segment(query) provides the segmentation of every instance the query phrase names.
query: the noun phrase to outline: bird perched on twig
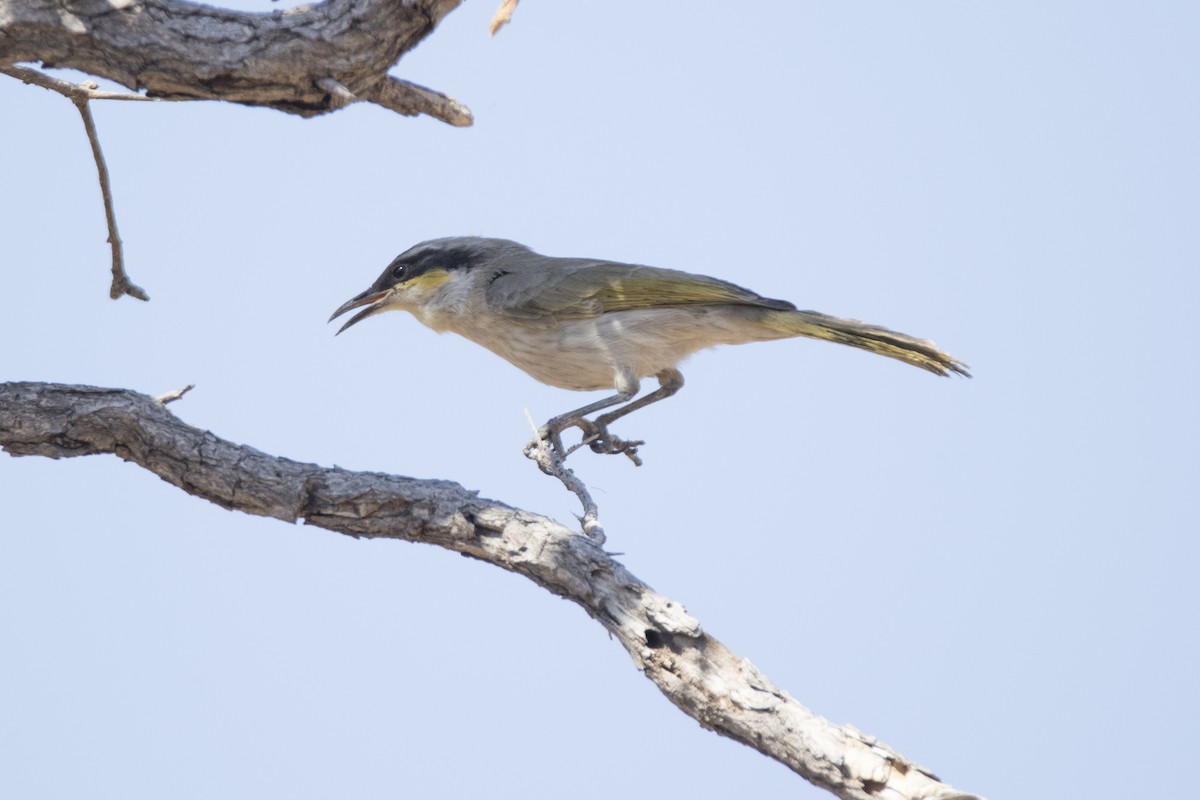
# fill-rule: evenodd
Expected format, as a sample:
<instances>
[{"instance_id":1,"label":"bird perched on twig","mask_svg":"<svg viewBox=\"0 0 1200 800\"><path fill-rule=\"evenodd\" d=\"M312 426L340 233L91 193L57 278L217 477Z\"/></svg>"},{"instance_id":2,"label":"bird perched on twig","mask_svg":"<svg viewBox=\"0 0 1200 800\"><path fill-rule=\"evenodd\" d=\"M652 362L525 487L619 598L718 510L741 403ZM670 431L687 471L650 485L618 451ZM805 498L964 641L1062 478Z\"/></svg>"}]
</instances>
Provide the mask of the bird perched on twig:
<instances>
[{"instance_id":1,"label":"bird perched on twig","mask_svg":"<svg viewBox=\"0 0 1200 800\"><path fill-rule=\"evenodd\" d=\"M675 270L589 259L546 257L517 242L495 238L451 237L420 243L396 257L370 287L341 305L329 320L360 307L338 333L370 316L391 309L406 310L436 332L452 331L480 344L545 384L578 391L614 389L613 395L552 418L539 431L540 440L552 448L560 461L580 445L565 450L561 432L575 426L584 432L583 442L598 452L627 454L638 464L637 443L612 436L607 427L618 418L677 393L684 383L677 365L694 352L721 344L737 344L802 336L849 345L908 363L939 375L969 375L964 364L937 348L933 343L873 325L797 309L792 303L764 297L726 281ZM656 376L660 387L637 399L641 378ZM612 409L590 420L588 415Z\"/></svg>"}]
</instances>

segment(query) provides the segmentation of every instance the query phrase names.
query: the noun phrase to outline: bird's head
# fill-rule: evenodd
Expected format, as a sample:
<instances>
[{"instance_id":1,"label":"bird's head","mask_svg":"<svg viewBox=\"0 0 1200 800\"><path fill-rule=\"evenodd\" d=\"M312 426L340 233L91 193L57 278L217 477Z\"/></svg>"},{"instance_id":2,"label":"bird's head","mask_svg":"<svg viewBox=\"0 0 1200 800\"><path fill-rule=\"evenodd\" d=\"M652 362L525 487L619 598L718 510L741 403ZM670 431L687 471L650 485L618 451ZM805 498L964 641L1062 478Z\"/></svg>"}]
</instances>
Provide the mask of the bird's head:
<instances>
[{"instance_id":1,"label":"bird's head","mask_svg":"<svg viewBox=\"0 0 1200 800\"><path fill-rule=\"evenodd\" d=\"M474 269L515 248L525 249L522 245L506 240L475 237L452 237L422 242L396 257L370 287L341 305L330 317L330 321L354 309L362 309L343 324L338 333L366 318L387 310L407 310L421 317L434 310L449 310L449 306L463 304L469 289L468 276Z\"/></svg>"}]
</instances>

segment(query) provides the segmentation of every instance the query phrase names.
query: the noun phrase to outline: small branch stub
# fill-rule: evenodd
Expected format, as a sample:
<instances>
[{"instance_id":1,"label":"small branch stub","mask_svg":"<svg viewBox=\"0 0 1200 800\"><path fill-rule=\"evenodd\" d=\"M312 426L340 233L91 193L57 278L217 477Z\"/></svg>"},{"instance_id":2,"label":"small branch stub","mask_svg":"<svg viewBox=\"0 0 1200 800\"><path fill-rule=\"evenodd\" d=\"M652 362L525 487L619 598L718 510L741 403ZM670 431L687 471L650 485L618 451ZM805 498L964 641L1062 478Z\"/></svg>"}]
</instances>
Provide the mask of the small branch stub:
<instances>
[{"instance_id":1,"label":"small branch stub","mask_svg":"<svg viewBox=\"0 0 1200 800\"><path fill-rule=\"evenodd\" d=\"M317 85L321 88L329 93L331 97L331 104L339 108L358 101L357 97L338 81L330 77L326 77L318 80Z\"/></svg>"},{"instance_id":2,"label":"small branch stub","mask_svg":"<svg viewBox=\"0 0 1200 800\"><path fill-rule=\"evenodd\" d=\"M164 406L170 403L180 399L189 392L195 388L195 384L189 384L181 388L153 397L154 402Z\"/></svg>"},{"instance_id":3,"label":"small branch stub","mask_svg":"<svg viewBox=\"0 0 1200 800\"><path fill-rule=\"evenodd\" d=\"M493 36L503 27L511 21L514 12L518 4L519 0L504 0L492 18L489 28L490 35Z\"/></svg>"},{"instance_id":4,"label":"small branch stub","mask_svg":"<svg viewBox=\"0 0 1200 800\"><path fill-rule=\"evenodd\" d=\"M413 116L424 114L457 127L470 127L473 123L473 116L469 109L446 95L423 86L386 75L383 80L361 91L363 98L402 115Z\"/></svg>"}]
</instances>

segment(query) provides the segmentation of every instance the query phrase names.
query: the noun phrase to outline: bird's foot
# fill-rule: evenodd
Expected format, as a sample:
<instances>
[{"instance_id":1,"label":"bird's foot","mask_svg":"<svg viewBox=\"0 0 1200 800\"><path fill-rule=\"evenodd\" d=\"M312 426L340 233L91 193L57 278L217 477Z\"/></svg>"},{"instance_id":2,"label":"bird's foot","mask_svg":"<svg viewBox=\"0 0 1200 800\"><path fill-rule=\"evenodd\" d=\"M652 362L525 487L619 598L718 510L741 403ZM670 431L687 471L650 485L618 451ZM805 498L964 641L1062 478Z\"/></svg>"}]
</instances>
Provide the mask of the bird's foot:
<instances>
[{"instance_id":1,"label":"bird's foot","mask_svg":"<svg viewBox=\"0 0 1200 800\"><path fill-rule=\"evenodd\" d=\"M642 440L625 440L611 434L603 423L583 420L581 426L584 432L583 441L577 446L588 445L593 452L605 454L624 454L637 466L641 466L643 462L638 454L638 447L646 443Z\"/></svg>"},{"instance_id":2,"label":"bird's foot","mask_svg":"<svg viewBox=\"0 0 1200 800\"><path fill-rule=\"evenodd\" d=\"M625 454L637 467L643 464L637 449L646 442L642 440L625 440L611 434L604 422L590 420L581 417L565 421L565 424L553 426L547 425L537 430L537 437L531 440L524 448L524 454L541 466L547 457L560 464L575 451L587 446L594 452L602 454ZM562 431L571 427L578 427L582 432L581 441L569 446L564 445L562 438ZM539 458L543 453L545 458Z\"/></svg>"}]
</instances>

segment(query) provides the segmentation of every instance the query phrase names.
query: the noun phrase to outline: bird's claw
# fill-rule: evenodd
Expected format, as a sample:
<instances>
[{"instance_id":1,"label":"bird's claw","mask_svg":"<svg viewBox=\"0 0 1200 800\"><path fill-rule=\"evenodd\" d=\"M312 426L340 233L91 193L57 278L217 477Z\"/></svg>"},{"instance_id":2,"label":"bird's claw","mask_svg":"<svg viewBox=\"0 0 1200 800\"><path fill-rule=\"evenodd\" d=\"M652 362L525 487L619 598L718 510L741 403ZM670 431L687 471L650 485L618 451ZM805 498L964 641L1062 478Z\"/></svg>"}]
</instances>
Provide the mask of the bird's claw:
<instances>
[{"instance_id":1,"label":"bird's claw","mask_svg":"<svg viewBox=\"0 0 1200 800\"><path fill-rule=\"evenodd\" d=\"M564 427L578 427L582 432L581 442L568 446L564 446L561 435L562 427L557 429L546 427L539 429L537 438L530 441L524 448L524 454L532 460L541 463L537 457L538 453L546 449L559 464L577 450L587 445L593 452L601 454L624 454L637 466L641 466L643 462L638 454L638 447L646 443L642 440L625 440L611 434L604 424L581 418L572 421Z\"/></svg>"},{"instance_id":2,"label":"bird's claw","mask_svg":"<svg viewBox=\"0 0 1200 800\"><path fill-rule=\"evenodd\" d=\"M641 466L643 462L638 455L638 447L646 443L642 440L624 440L609 433L607 427L600 423L584 420L585 425L580 426L584 431L583 441L577 446L588 445L593 452L604 454L625 454L637 466Z\"/></svg>"}]
</instances>

